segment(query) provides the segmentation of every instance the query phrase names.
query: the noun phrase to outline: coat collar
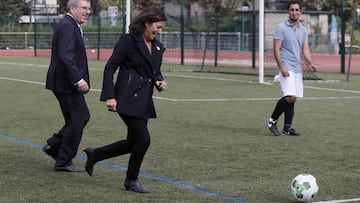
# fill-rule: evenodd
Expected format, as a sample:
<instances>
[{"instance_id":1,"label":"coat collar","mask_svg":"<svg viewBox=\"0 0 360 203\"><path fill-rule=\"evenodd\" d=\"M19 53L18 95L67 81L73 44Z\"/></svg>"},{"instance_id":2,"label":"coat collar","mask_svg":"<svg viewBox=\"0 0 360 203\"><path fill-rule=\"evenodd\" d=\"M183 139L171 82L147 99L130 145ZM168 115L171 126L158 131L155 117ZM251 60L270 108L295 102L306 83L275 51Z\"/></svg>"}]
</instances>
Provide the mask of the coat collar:
<instances>
[{"instance_id":1,"label":"coat collar","mask_svg":"<svg viewBox=\"0 0 360 203\"><path fill-rule=\"evenodd\" d=\"M67 13L64 18L65 18L72 23L75 29L78 34L79 39L84 43L82 34L80 30L80 24L77 23L77 22L70 13Z\"/></svg>"},{"instance_id":2,"label":"coat collar","mask_svg":"<svg viewBox=\"0 0 360 203\"><path fill-rule=\"evenodd\" d=\"M134 38L136 42L136 44L139 49L141 53L151 65L153 64L152 60L158 60L164 50L160 50L163 49L162 47L156 39L153 40L152 45L152 52L151 56L147 48L142 35L135 35Z\"/></svg>"}]
</instances>

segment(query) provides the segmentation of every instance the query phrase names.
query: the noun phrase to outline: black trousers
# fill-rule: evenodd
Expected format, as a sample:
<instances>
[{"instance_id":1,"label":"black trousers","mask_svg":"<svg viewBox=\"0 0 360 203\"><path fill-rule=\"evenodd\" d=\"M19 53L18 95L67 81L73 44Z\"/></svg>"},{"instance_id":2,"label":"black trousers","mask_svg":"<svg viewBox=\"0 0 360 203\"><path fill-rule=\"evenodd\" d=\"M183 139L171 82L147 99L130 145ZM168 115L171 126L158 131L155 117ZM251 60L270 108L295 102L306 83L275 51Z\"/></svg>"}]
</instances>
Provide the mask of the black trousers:
<instances>
[{"instance_id":1,"label":"black trousers","mask_svg":"<svg viewBox=\"0 0 360 203\"><path fill-rule=\"evenodd\" d=\"M83 130L90 118L90 114L83 94L59 94L54 92L55 95L60 105L62 113L64 118L65 124L60 130L47 140L47 142L54 150L57 155L55 166L58 167L67 166L72 164L72 159L76 156L81 139L82 138Z\"/></svg>"},{"instance_id":2,"label":"black trousers","mask_svg":"<svg viewBox=\"0 0 360 203\"><path fill-rule=\"evenodd\" d=\"M135 117L119 114L122 119L127 127L127 137L125 140L121 140L105 146L94 149L95 159L96 161L100 161L106 159L130 153L130 157L128 163L127 178L132 180L137 179L143 159L149 147L150 143L150 137L149 132L147 127L148 119Z\"/></svg>"}]
</instances>

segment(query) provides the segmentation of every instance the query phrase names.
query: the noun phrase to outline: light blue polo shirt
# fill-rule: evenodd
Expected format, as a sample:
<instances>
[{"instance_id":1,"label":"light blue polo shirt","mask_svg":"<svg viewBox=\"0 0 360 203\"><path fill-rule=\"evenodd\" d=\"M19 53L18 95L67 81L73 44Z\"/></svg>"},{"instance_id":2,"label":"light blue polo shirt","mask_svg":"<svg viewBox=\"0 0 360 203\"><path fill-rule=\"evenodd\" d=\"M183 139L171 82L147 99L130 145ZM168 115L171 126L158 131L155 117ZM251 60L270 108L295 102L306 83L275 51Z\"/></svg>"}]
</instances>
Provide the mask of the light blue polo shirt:
<instances>
[{"instance_id":1,"label":"light blue polo shirt","mask_svg":"<svg viewBox=\"0 0 360 203\"><path fill-rule=\"evenodd\" d=\"M297 73L301 73L302 71L301 57L303 44L308 41L308 33L306 28L302 24L298 22L297 27L293 27L287 19L286 21L278 25L275 31L274 35L274 39L282 40L282 45L280 49L280 53L282 61L286 68L290 71Z\"/></svg>"}]
</instances>

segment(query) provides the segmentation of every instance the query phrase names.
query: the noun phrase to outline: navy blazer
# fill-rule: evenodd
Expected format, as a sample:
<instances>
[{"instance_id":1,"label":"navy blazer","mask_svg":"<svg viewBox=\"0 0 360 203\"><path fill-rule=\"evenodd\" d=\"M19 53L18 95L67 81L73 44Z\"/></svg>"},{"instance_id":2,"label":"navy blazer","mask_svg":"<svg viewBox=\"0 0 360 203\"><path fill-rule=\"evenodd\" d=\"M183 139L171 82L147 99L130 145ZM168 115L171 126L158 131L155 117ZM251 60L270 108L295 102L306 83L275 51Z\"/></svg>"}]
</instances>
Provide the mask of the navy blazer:
<instances>
[{"instance_id":1,"label":"navy blazer","mask_svg":"<svg viewBox=\"0 0 360 203\"><path fill-rule=\"evenodd\" d=\"M156 114L152 96L154 87L157 80L161 81L164 80L160 70L162 62L162 57L165 49L159 41L155 39L152 44L152 54L150 54L142 36L132 36L128 34L122 34L115 46L112 55L105 66L103 77L103 84L100 101L104 101L115 98L117 101L117 112L127 115L144 118L156 118ZM114 74L120 66L115 86L113 82Z\"/></svg>"},{"instance_id":2,"label":"navy blazer","mask_svg":"<svg viewBox=\"0 0 360 203\"><path fill-rule=\"evenodd\" d=\"M89 80L89 76L86 52L84 42L78 25L74 19L70 15L65 15L65 17L58 23L54 29L52 41L51 60L48 71L47 76L46 84L46 88L51 90L57 93L82 93L77 90L75 83L83 79L90 85Z\"/></svg>"}]
</instances>

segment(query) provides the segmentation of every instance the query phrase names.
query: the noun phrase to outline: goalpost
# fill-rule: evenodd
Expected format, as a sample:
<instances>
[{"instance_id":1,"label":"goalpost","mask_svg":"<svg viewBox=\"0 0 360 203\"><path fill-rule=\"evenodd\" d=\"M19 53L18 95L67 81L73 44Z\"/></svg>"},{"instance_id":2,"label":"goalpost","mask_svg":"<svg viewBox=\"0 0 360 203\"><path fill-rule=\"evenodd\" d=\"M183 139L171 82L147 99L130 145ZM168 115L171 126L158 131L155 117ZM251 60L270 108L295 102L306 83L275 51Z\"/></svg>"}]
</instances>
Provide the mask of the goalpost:
<instances>
[{"instance_id":1,"label":"goalpost","mask_svg":"<svg viewBox=\"0 0 360 203\"><path fill-rule=\"evenodd\" d=\"M259 83L264 83L264 0L259 0L259 63L258 61L259 67Z\"/></svg>"},{"instance_id":2,"label":"goalpost","mask_svg":"<svg viewBox=\"0 0 360 203\"><path fill-rule=\"evenodd\" d=\"M131 19L131 2L130 0L126 0L126 33L130 32L129 31L129 27Z\"/></svg>"}]
</instances>

